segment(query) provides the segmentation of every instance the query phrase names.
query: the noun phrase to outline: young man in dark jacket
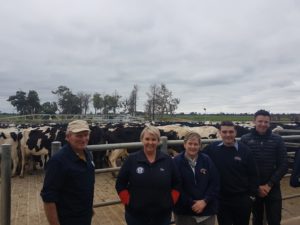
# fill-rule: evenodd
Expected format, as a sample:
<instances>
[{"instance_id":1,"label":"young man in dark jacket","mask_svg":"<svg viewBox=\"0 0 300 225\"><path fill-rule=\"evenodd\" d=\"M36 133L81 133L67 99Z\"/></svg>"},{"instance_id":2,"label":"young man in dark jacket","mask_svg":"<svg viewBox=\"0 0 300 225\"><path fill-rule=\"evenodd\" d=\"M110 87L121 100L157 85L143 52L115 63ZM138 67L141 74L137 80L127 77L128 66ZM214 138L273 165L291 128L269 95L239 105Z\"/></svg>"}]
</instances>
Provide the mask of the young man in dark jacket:
<instances>
[{"instance_id":1,"label":"young man in dark jacket","mask_svg":"<svg viewBox=\"0 0 300 225\"><path fill-rule=\"evenodd\" d=\"M288 167L287 160L287 154L283 139L279 135L273 134L270 128L270 121L271 117L269 112L264 110L258 110L254 116L254 120L255 128L248 134L242 136L241 141L249 147L253 153L258 168L259 178L259 188L257 197L253 207L253 225L262 225L263 223L264 207L266 210L266 214L268 225L280 225L281 218L282 198L281 199L280 181L287 171Z\"/></svg>"},{"instance_id":2,"label":"young man in dark jacket","mask_svg":"<svg viewBox=\"0 0 300 225\"><path fill-rule=\"evenodd\" d=\"M300 187L300 154L299 150L297 150L294 163L293 169L290 179L290 186L295 187Z\"/></svg>"},{"instance_id":3,"label":"young man in dark jacket","mask_svg":"<svg viewBox=\"0 0 300 225\"><path fill-rule=\"evenodd\" d=\"M230 121L225 121L221 123L220 129L220 133L222 140L221 142L215 142L207 146L202 152L205 153L210 157L218 169L220 176L220 204L219 211L217 216L219 225L248 225L249 223L252 205L258 188L258 180L256 166L252 153L246 145L240 142L235 140L236 134L236 130L234 124Z\"/></svg>"}]
</instances>

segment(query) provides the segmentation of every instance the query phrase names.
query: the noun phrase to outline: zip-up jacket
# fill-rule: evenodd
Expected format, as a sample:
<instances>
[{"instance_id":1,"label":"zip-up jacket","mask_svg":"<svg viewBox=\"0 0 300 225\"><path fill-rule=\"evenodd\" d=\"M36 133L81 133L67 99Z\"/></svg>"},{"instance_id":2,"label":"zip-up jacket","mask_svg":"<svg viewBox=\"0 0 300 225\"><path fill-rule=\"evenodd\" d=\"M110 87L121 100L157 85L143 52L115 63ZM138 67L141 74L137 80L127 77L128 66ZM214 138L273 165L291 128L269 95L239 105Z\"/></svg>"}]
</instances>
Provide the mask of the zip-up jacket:
<instances>
[{"instance_id":1,"label":"zip-up jacket","mask_svg":"<svg viewBox=\"0 0 300 225\"><path fill-rule=\"evenodd\" d=\"M56 206L59 219L61 225L67 224L78 225L90 225L93 211L94 186L95 180L95 172L94 163L92 159L92 154L86 150L84 150L86 161L83 160L78 157L69 144L66 144L55 154L51 158L46 165L45 178L42 190L41 191L41 196L44 202L53 202Z\"/></svg>"},{"instance_id":2,"label":"zip-up jacket","mask_svg":"<svg viewBox=\"0 0 300 225\"><path fill-rule=\"evenodd\" d=\"M129 194L129 201L128 205L125 205L125 210L138 217L147 216L163 216L169 214L174 206L171 194L172 189L179 191L180 183L180 179L178 171L171 157L163 153L158 149L156 153L156 160L150 164L145 155L143 150L134 153L130 154L126 161L124 163L119 173L116 183L116 189L118 193L124 190L128 190Z\"/></svg>"},{"instance_id":3,"label":"zip-up jacket","mask_svg":"<svg viewBox=\"0 0 300 225\"><path fill-rule=\"evenodd\" d=\"M185 157L185 152L183 152L174 158L175 163L179 170L181 177L182 184L180 193L181 193L178 203L176 204L174 212L181 215L188 215L207 216L214 215L217 213L219 186L219 176L216 168L214 164L208 156L204 154L199 152L194 172L193 171L188 161ZM207 204L203 211L199 214L195 213L192 209L193 204L197 200L204 200Z\"/></svg>"},{"instance_id":4,"label":"zip-up jacket","mask_svg":"<svg viewBox=\"0 0 300 225\"><path fill-rule=\"evenodd\" d=\"M288 169L287 153L285 145L283 140L280 135L274 134L269 128L265 135L260 135L254 128L251 132L241 137L241 141L247 145L252 151L258 168L259 178L259 184L262 185L267 184L272 187L274 185L279 186L281 178L285 175Z\"/></svg>"},{"instance_id":5,"label":"zip-up jacket","mask_svg":"<svg viewBox=\"0 0 300 225\"><path fill-rule=\"evenodd\" d=\"M299 152L300 150L297 150L294 163L293 169L290 179L290 185L293 187L300 187L300 152Z\"/></svg>"},{"instance_id":6,"label":"zip-up jacket","mask_svg":"<svg viewBox=\"0 0 300 225\"><path fill-rule=\"evenodd\" d=\"M203 152L209 156L216 166L220 175L220 195L221 199L227 199L232 197L245 196L243 195L254 196L257 194L258 186L258 179L256 165L251 150L244 144L238 141L235 146L226 146L221 142L214 142L204 148Z\"/></svg>"}]
</instances>

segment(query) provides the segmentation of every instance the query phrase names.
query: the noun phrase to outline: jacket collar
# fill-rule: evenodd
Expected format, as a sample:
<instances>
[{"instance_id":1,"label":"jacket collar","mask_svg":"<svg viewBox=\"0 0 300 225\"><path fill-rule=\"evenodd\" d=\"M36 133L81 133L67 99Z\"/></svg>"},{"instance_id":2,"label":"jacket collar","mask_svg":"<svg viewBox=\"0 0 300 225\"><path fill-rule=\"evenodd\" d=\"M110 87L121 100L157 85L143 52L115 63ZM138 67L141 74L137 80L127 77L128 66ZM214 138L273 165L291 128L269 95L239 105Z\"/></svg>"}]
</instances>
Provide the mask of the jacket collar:
<instances>
[{"instance_id":1,"label":"jacket collar","mask_svg":"<svg viewBox=\"0 0 300 225\"><path fill-rule=\"evenodd\" d=\"M236 150L237 152L239 150L239 146L237 141L235 141L234 145L231 147L234 147ZM222 142L217 145L219 146L225 146L224 143L225 142Z\"/></svg>"},{"instance_id":2,"label":"jacket collar","mask_svg":"<svg viewBox=\"0 0 300 225\"><path fill-rule=\"evenodd\" d=\"M271 136L272 132L270 128L268 129L266 133L262 135L257 132L255 128L253 128L251 132L252 132L253 135L257 136L262 137L262 138Z\"/></svg>"},{"instance_id":3,"label":"jacket collar","mask_svg":"<svg viewBox=\"0 0 300 225\"><path fill-rule=\"evenodd\" d=\"M149 162L143 150L140 150L137 155L137 159L138 161L143 162L149 163ZM154 163L166 157L158 148L156 151L156 154Z\"/></svg>"},{"instance_id":4,"label":"jacket collar","mask_svg":"<svg viewBox=\"0 0 300 225\"><path fill-rule=\"evenodd\" d=\"M74 152L70 144L68 142L65 147L67 153L71 160L76 162L77 161L81 160L78 155ZM90 158L88 152L87 154L87 149L85 149L84 152L86 159L89 160Z\"/></svg>"}]
</instances>

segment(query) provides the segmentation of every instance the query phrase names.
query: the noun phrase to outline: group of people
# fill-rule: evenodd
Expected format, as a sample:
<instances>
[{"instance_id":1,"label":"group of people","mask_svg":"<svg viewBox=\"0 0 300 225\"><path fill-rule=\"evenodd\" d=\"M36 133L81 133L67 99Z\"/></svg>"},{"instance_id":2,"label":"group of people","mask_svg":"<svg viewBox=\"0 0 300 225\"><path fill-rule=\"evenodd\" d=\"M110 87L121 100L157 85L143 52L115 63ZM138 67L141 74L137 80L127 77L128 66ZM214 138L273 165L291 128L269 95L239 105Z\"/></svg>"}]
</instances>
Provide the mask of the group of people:
<instances>
[{"instance_id":1,"label":"group of people","mask_svg":"<svg viewBox=\"0 0 300 225\"><path fill-rule=\"evenodd\" d=\"M145 127L140 136L143 147L140 151L130 154L122 166L116 181L116 190L125 208L125 220L128 225L170 225L173 211L176 225L214 225L217 218L218 225L248 225L252 214L253 225L262 225L265 213L268 225L280 225L282 202L280 186L280 180L288 170L287 154L283 139L278 135L272 133L270 129L270 112L263 110L258 110L254 116L255 128L249 133L243 136L240 141L236 140L236 130L234 124L230 121L221 122L220 129L221 141L213 142L202 149L201 137L198 133L192 132L187 133L184 138L184 151L173 159L158 148L160 140L160 132L156 127L150 126ZM68 144L52 157L47 164L44 183L41 193L47 218L50 225L90 225L93 213L94 173L94 167L92 156L86 149L89 137L89 125L84 121L79 120L69 123L66 136ZM299 172L300 164L295 164L294 173L291 179L291 186L300 186Z\"/></svg>"}]
</instances>

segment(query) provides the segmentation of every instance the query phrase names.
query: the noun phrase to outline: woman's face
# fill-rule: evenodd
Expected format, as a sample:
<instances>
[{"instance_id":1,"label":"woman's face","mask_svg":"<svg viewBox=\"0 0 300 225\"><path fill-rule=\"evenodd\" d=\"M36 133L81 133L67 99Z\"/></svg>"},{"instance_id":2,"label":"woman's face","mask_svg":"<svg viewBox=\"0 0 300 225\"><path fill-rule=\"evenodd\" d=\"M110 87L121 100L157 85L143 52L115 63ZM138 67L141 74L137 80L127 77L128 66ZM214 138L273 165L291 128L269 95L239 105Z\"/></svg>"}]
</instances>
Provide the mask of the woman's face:
<instances>
[{"instance_id":1,"label":"woman's face","mask_svg":"<svg viewBox=\"0 0 300 225\"><path fill-rule=\"evenodd\" d=\"M189 156L191 158L195 158L197 155L200 149L201 145L198 138L194 137L189 139L184 144L185 151L188 157Z\"/></svg>"},{"instance_id":2,"label":"woman's face","mask_svg":"<svg viewBox=\"0 0 300 225\"><path fill-rule=\"evenodd\" d=\"M143 143L144 148L144 152L147 153L151 153L155 152L157 147L159 143L159 141L156 136L148 132L145 132L143 137L142 138L141 142Z\"/></svg>"}]
</instances>

